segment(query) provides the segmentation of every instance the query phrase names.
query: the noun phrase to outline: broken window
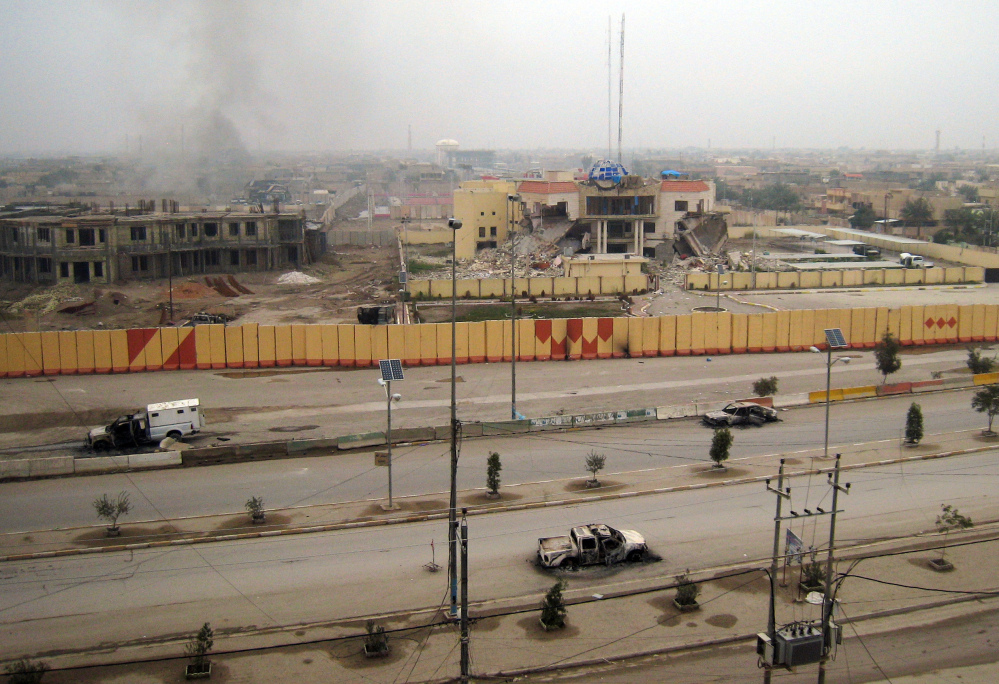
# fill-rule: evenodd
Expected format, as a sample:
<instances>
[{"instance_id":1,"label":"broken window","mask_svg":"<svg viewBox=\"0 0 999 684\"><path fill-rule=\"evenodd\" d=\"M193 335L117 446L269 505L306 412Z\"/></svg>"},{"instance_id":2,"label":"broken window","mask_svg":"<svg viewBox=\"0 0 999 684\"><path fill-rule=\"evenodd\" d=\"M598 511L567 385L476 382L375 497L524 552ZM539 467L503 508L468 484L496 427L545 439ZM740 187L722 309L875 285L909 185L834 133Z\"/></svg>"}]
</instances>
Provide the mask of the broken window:
<instances>
[{"instance_id":1,"label":"broken window","mask_svg":"<svg viewBox=\"0 0 999 684\"><path fill-rule=\"evenodd\" d=\"M497 227L493 226L494 227L490 227L490 236L492 237L496 237L497 235Z\"/></svg>"},{"instance_id":2,"label":"broken window","mask_svg":"<svg viewBox=\"0 0 999 684\"><path fill-rule=\"evenodd\" d=\"M480 226L479 229L479 237L482 238L486 237L486 229L484 226Z\"/></svg>"},{"instance_id":3,"label":"broken window","mask_svg":"<svg viewBox=\"0 0 999 684\"><path fill-rule=\"evenodd\" d=\"M37 261L37 269L39 273L51 273L52 267L52 263L51 259L47 258L39 258Z\"/></svg>"},{"instance_id":4,"label":"broken window","mask_svg":"<svg viewBox=\"0 0 999 684\"><path fill-rule=\"evenodd\" d=\"M688 209L688 202L684 200L676 200L674 203L674 210L679 212L680 211L686 212Z\"/></svg>"},{"instance_id":5,"label":"broken window","mask_svg":"<svg viewBox=\"0 0 999 684\"><path fill-rule=\"evenodd\" d=\"M176 237L181 239L185 238L186 228L184 224L177 224L175 227L175 233Z\"/></svg>"},{"instance_id":6,"label":"broken window","mask_svg":"<svg viewBox=\"0 0 999 684\"><path fill-rule=\"evenodd\" d=\"M132 226L130 230L130 236L132 241L146 241L146 226Z\"/></svg>"},{"instance_id":7,"label":"broken window","mask_svg":"<svg viewBox=\"0 0 999 684\"><path fill-rule=\"evenodd\" d=\"M60 262L60 277L65 278L69 277L69 262Z\"/></svg>"},{"instance_id":8,"label":"broken window","mask_svg":"<svg viewBox=\"0 0 999 684\"><path fill-rule=\"evenodd\" d=\"M219 254L219 250L208 250L205 254L205 266L218 266L220 261Z\"/></svg>"},{"instance_id":9,"label":"broken window","mask_svg":"<svg viewBox=\"0 0 999 684\"><path fill-rule=\"evenodd\" d=\"M256 221L249 221L245 223L245 236L256 236L257 233L256 228Z\"/></svg>"},{"instance_id":10,"label":"broken window","mask_svg":"<svg viewBox=\"0 0 999 684\"><path fill-rule=\"evenodd\" d=\"M255 250L251 250L246 252L246 256L245 263L246 266L257 266L257 254Z\"/></svg>"},{"instance_id":11,"label":"broken window","mask_svg":"<svg viewBox=\"0 0 999 684\"><path fill-rule=\"evenodd\" d=\"M232 237L239 237L239 222L230 222L229 225L229 235Z\"/></svg>"},{"instance_id":12,"label":"broken window","mask_svg":"<svg viewBox=\"0 0 999 684\"><path fill-rule=\"evenodd\" d=\"M133 272L148 271L148 256L133 256L131 259Z\"/></svg>"},{"instance_id":13,"label":"broken window","mask_svg":"<svg viewBox=\"0 0 999 684\"><path fill-rule=\"evenodd\" d=\"M93 262L93 272L95 277L104 277L103 268L103 262Z\"/></svg>"},{"instance_id":14,"label":"broken window","mask_svg":"<svg viewBox=\"0 0 999 684\"><path fill-rule=\"evenodd\" d=\"M104 229L99 229L98 233L99 235L99 242L102 243L102 244L106 242L106 230Z\"/></svg>"},{"instance_id":15,"label":"broken window","mask_svg":"<svg viewBox=\"0 0 999 684\"><path fill-rule=\"evenodd\" d=\"M95 246L95 233L94 229L79 229L79 244L82 246Z\"/></svg>"},{"instance_id":16,"label":"broken window","mask_svg":"<svg viewBox=\"0 0 999 684\"><path fill-rule=\"evenodd\" d=\"M656 227L656 223L647 221L643 223L643 233L648 234L655 233Z\"/></svg>"},{"instance_id":17,"label":"broken window","mask_svg":"<svg viewBox=\"0 0 999 684\"><path fill-rule=\"evenodd\" d=\"M65 239L66 243L71 243L69 244L75 243L75 230L71 229L67 229Z\"/></svg>"},{"instance_id":18,"label":"broken window","mask_svg":"<svg viewBox=\"0 0 999 684\"><path fill-rule=\"evenodd\" d=\"M38 228L38 241L49 242L51 241L51 234L49 228Z\"/></svg>"},{"instance_id":19,"label":"broken window","mask_svg":"<svg viewBox=\"0 0 999 684\"><path fill-rule=\"evenodd\" d=\"M238 266L240 264L239 251L237 250L230 250L230 265L234 266Z\"/></svg>"},{"instance_id":20,"label":"broken window","mask_svg":"<svg viewBox=\"0 0 999 684\"><path fill-rule=\"evenodd\" d=\"M190 234L193 238L194 237L198 236L199 232L198 230L198 226L196 223L192 223L191 225L190 223Z\"/></svg>"},{"instance_id":21,"label":"broken window","mask_svg":"<svg viewBox=\"0 0 999 684\"><path fill-rule=\"evenodd\" d=\"M204 224L204 235L207 237L216 237L218 234L218 224L213 222Z\"/></svg>"}]
</instances>

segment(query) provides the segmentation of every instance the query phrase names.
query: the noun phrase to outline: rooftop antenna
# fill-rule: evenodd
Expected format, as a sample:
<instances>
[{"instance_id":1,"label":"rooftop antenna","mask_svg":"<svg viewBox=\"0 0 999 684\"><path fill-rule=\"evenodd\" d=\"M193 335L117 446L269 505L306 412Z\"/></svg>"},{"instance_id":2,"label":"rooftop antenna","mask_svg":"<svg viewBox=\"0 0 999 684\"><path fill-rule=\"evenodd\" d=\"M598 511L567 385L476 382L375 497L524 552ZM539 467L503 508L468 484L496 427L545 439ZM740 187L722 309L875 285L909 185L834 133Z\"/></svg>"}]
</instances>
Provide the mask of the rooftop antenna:
<instances>
[{"instance_id":1,"label":"rooftop antenna","mask_svg":"<svg viewBox=\"0 0 999 684\"><path fill-rule=\"evenodd\" d=\"M625 16L622 12L620 40L620 56L619 97L618 120L618 162L623 164L622 145L623 102L624 82L624 51L625 29Z\"/></svg>"},{"instance_id":2,"label":"rooftop antenna","mask_svg":"<svg viewBox=\"0 0 999 684\"><path fill-rule=\"evenodd\" d=\"M608 37L607 41L608 49L608 57L607 61L608 73L608 136L607 159L610 160L612 155L612 126L613 122L612 107L612 19L609 15L608 20Z\"/></svg>"}]
</instances>

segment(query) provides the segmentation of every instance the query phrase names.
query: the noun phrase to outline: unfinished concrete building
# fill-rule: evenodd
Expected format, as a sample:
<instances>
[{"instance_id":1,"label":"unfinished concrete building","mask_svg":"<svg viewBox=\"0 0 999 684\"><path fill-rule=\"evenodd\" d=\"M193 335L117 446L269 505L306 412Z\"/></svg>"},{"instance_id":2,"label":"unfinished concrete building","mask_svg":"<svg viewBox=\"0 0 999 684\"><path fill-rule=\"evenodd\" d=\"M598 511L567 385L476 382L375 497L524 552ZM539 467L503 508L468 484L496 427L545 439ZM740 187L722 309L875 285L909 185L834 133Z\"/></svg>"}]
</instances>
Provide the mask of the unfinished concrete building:
<instances>
[{"instance_id":1,"label":"unfinished concrete building","mask_svg":"<svg viewBox=\"0 0 999 684\"><path fill-rule=\"evenodd\" d=\"M294 213L257 213L204 212L200 213L162 213L137 215L97 214L72 217L40 216L0 219L0 277L7 280L31 283L108 283L139 279L147 279L208 273L231 273L301 267L305 256L304 218Z\"/></svg>"}]
</instances>

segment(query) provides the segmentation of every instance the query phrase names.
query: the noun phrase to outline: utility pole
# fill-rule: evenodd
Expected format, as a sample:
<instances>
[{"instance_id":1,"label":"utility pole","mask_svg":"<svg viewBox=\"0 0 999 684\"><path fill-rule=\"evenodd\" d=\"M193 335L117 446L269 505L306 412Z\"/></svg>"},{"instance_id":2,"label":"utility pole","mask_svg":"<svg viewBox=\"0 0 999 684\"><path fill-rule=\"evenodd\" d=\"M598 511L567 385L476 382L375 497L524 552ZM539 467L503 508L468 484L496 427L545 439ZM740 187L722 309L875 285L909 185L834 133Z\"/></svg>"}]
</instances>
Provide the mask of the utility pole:
<instances>
[{"instance_id":1,"label":"utility pole","mask_svg":"<svg viewBox=\"0 0 999 684\"><path fill-rule=\"evenodd\" d=\"M520 202L520 194L510 194L507 203L509 218L509 235L511 243L511 420L517 420L518 416L516 406L516 362L517 350L516 346L517 336L516 284L515 280L516 252L514 234L516 202Z\"/></svg>"},{"instance_id":2,"label":"utility pole","mask_svg":"<svg viewBox=\"0 0 999 684\"><path fill-rule=\"evenodd\" d=\"M776 643L776 616L775 612L776 590L781 523L782 503L785 498L790 499L790 488L783 489L785 460L781 459L776 489L770 486L770 479L766 480L767 490L777 495L773 549L770 573L770 594L767 633L772 643ZM764 684L771 684L772 668L767 664L764 668Z\"/></svg>"},{"instance_id":3,"label":"utility pole","mask_svg":"<svg viewBox=\"0 0 999 684\"><path fill-rule=\"evenodd\" d=\"M457 232L462 226L462 221L453 218L448 221L449 227L453 230L452 255L451 348L451 388L450 421L451 431L450 438L450 485L448 531L448 571L450 595L450 610L449 614L452 619L456 617L458 608L457 603L457 534L456 501L459 423L457 418L456 401L456 253Z\"/></svg>"},{"instance_id":4,"label":"utility pole","mask_svg":"<svg viewBox=\"0 0 999 684\"><path fill-rule=\"evenodd\" d=\"M838 498L840 492L849 493L850 483L839 485L841 454L836 454L834 472L828 475L829 484L833 489L829 544L826 569L825 590L822 619L822 651L823 655L819 662L818 675L818 684L825 684L825 667L832 649L830 627L833 609L832 579L836 521Z\"/></svg>"},{"instance_id":5,"label":"utility pole","mask_svg":"<svg viewBox=\"0 0 999 684\"><path fill-rule=\"evenodd\" d=\"M468 531L466 517L467 509L463 508L460 530L461 558L461 606L460 629L460 642L461 646L460 655L461 683L465 684L469 682L470 671L468 616Z\"/></svg>"}]
</instances>

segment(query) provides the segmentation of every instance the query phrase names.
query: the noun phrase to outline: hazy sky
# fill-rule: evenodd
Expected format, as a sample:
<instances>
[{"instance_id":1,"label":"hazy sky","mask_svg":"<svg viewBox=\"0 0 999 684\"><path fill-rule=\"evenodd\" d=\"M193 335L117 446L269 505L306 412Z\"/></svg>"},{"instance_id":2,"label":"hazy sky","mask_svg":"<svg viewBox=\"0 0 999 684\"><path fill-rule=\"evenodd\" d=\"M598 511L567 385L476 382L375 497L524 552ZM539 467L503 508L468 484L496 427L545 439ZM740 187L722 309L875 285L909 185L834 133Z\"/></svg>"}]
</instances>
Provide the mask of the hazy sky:
<instances>
[{"instance_id":1,"label":"hazy sky","mask_svg":"<svg viewBox=\"0 0 999 684\"><path fill-rule=\"evenodd\" d=\"M614 140L615 146L620 15L626 11L624 147L770 147L774 139L778 147L931 148L938 128L945 148L999 148L999 3L994 0L879 1L725 0L691 2L421 1L104 1L0 0L0 153L121 152L142 137L145 151L179 145L182 124L187 147L244 145L246 149L331 150L405 148L410 123L414 149L429 149L439 138L455 138L463 148L589 148L598 154L607 146L607 17L613 17Z\"/></svg>"}]
</instances>

